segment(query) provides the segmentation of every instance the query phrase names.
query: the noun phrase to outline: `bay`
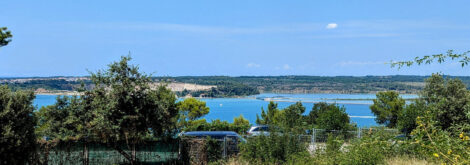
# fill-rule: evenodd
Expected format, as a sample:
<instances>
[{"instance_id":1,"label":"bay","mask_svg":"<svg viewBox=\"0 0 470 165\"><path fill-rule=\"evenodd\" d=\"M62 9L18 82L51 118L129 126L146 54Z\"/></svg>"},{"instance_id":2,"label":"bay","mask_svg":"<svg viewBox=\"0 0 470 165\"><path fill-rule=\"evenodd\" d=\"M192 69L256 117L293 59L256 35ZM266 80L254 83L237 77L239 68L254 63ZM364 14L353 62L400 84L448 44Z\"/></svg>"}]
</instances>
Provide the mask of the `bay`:
<instances>
[{"instance_id":1,"label":"bay","mask_svg":"<svg viewBox=\"0 0 470 165\"><path fill-rule=\"evenodd\" d=\"M278 108L283 109L300 100L306 108L305 114L308 114L311 110L314 104L318 102L324 102L335 103L346 108L346 112L350 117L352 123L356 123L360 127L366 127L375 126L379 125L375 122L375 118L369 108L372 103L371 99L375 98L375 94L282 94L265 93L257 95L240 98L201 98L210 109L210 113L203 117L207 120L210 121L217 119L224 120L232 122L234 117L242 115L246 118L253 124L256 122L256 115L261 113L262 106L266 111L269 101L274 101L278 103ZM39 108L43 106L51 105L55 103L57 95L37 95L34 104ZM416 95L400 95L404 98L416 98Z\"/></svg>"}]
</instances>

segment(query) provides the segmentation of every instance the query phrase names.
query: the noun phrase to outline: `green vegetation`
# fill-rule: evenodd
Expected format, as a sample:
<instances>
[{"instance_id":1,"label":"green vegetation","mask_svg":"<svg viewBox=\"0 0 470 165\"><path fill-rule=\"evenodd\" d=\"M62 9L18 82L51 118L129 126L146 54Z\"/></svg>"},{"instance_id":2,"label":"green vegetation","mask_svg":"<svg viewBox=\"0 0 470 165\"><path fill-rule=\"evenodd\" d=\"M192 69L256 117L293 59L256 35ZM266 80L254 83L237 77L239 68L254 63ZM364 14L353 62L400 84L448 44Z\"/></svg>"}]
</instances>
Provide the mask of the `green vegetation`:
<instances>
[{"instance_id":1,"label":"green vegetation","mask_svg":"<svg viewBox=\"0 0 470 165\"><path fill-rule=\"evenodd\" d=\"M253 164L282 164L288 161L293 155L308 154L304 143L302 143L298 140L298 136L295 134L281 133L274 131L268 136L262 135L248 138L247 143L241 145L241 151L240 156L244 159Z\"/></svg>"},{"instance_id":2,"label":"green vegetation","mask_svg":"<svg viewBox=\"0 0 470 165\"><path fill-rule=\"evenodd\" d=\"M376 95L377 98L373 100L373 105L370 106L371 111L375 114L377 123L381 124L385 124L387 127L394 128L397 126L398 120L399 115L402 113L404 105L405 105L405 100L398 96L400 94L394 91L387 91L385 92L378 92Z\"/></svg>"},{"instance_id":3,"label":"green vegetation","mask_svg":"<svg viewBox=\"0 0 470 165\"><path fill-rule=\"evenodd\" d=\"M31 158L36 148L34 129L34 119L32 115L34 108L32 102L35 97L33 92L29 91L21 91L13 92L6 86L0 86L0 158L0 164L26 164Z\"/></svg>"},{"instance_id":4,"label":"green vegetation","mask_svg":"<svg viewBox=\"0 0 470 165\"><path fill-rule=\"evenodd\" d=\"M235 117L233 122L231 124L227 121L222 121L218 119L207 122L206 119L202 119L191 121L188 122L187 126L182 129L182 131L233 131L238 133L239 134L246 134L246 132L250 127L251 125L248 120L243 117L244 116L238 116L240 117Z\"/></svg>"},{"instance_id":5,"label":"green vegetation","mask_svg":"<svg viewBox=\"0 0 470 165\"><path fill-rule=\"evenodd\" d=\"M390 90L397 91L400 93L417 93L424 88L424 80L430 76L408 76L396 75L394 76L337 76L333 77L321 76L243 76L239 77L217 76L193 76L171 77L155 77L154 79L159 81L191 83L203 85L217 85L221 82L231 82L234 84L241 84L255 88L262 93L270 92L275 93L373 93ZM470 77L461 76L463 77L446 76L450 78L460 78L465 84L470 85Z\"/></svg>"},{"instance_id":6,"label":"green vegetation","mask_svg":"<svg viewBox=\"0 0 470 165\"><path fill-rule=\"evenodd\" d=\"M259 92L256 88L245 85L244 84L230 81L224 82L226 81L222 81L220 82L216 82L213 84L203 84L206 85L215 85L218 87L214 88L214 87L209 90L205 90L193 91L184 90L180 92L175 93L179 96L183 96L190 95L193 97L201 97L199 96L206 97L232 97L243 96L254 95L259 94Z\"/></svg>"},{"instance_id":7,"label":"green vegetation","mask_svg":"<svg viewBox=\"0 0 470 165\"><path fill-rule=\"evenodd\" d=\"M63 140L83 140L90 141L105 142L124 156L127 160L133 164L137 162L135 154L129 154L122 149L119 144L126 143L134 148L136 144L150 138L158 138L167 137L173 133L178 112L175 95L168 89L164 86L160 86L156 89L150 88L149 84L151 80L149 76L139 73L137 67L132 65L128 65L129 57L122 57L121 61L110 64L108 70L100 71L91 74L91 80L95 86L92 90L85 91L85 95L78 97L66 98L68 97L58 98L58 102L54 105L48 106L42 109L36 114L39 119L39 127L38 132L48 137Z\"/></svg>"},{"instance_id":8,"label":"green vegetation","mask_svg":"<svg viewBox=\"0 0 470 165\"><path fill-rule=\"evenodd\" d=\"M280 110L277 108L277 104L271 101L268 105L267 114L262 107L261 112L261 117L257 116L256 124L263 125L272 125L281 128L286 131L290 131L296 133L303 133L305 130L313 128L332 130L342 131L354 129L356 127L349 123L350 119L346 112L344 107L339 107L338 105L325 103L323 102L314 104L312 109L308 115L304 115L305 107L299 102L295 103L284 109Z\"/></svg>"},{"instance_id":9,"label":"green vegetation","mask_svg":"<svg viewBox=\"0 0 470 165\"><path fill-rule=\"evenodd\" d=\"M317 103L316 105L315 103L307 118L307 123L315 128L330 130L349 130L353 128L354 127L350 124L350 119L348 115L345 111L346 109L343 107L339 107L338 105L325 103Z\"/></svg>"},{"instance_id":10,"label":"green vegetation","mask_svg":"<svg viewBox=\"0 0 470 165\"><path fill-rule=\"evenodd\" d=\"M11 31L8 30L7 27L0 27L0 47L2 47L8 45L9 41L10 43L11 41L12 36Z\"/></svg>"}]
</instances>

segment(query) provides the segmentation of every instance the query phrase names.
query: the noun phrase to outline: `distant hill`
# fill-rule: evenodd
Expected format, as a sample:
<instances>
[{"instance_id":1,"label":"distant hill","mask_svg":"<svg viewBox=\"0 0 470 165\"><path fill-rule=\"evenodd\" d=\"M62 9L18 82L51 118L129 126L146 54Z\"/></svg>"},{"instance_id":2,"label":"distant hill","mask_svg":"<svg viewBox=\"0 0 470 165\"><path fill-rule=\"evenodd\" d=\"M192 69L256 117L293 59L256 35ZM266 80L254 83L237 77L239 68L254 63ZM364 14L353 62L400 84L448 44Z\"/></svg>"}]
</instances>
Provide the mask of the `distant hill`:
<instances>
[{"instance_id":1,"label":"distant hill","mask_svg":"<svg viewBox=\"0 0 470 165\"><path fill-rule=\"evenodd\" d=\"M219 97L233 97L250 95L269 92L276 93L373 93L386 90L394 90L403 93L416 93L424 87L424 80L429 76L419 76L396 75L392 76L336 76L332 77L324 76L241 76L237 77L221 76L191 76L169 77L153 77L154 83L169 83L169 87L173 89L178 96L185 96L189 95L194 96ZM92 88L91 82L88 77L41 77L19 78L10 77L8 78L0 78L0 84L6 84L13 89L29 89L41 91L47 90L48 91L73 91L80 88L82 81L86 88ZM470 76L444 76L448 78L456 78L460 79L470 87Z\"/></svg>"}]
</instances>

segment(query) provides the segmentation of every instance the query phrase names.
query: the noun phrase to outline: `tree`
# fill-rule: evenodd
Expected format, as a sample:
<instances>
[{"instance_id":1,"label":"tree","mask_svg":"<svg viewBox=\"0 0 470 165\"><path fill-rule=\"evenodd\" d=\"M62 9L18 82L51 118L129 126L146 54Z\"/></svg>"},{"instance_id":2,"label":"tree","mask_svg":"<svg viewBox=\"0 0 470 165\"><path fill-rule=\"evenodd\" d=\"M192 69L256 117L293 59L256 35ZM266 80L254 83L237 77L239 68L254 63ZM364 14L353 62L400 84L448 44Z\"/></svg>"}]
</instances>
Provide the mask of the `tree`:
<instances>
[{"instance_id":1,"label":"tree","mask_svg":"<svg viewBox=\"0 0 470 165\"><path fill-rule=\"evenodd\" d=\"M408 105L406 105L404 109L400 115L399 114L397 126L400 131L407 135L411 133L418 125L416 124L416 120L418 116L422 116L426 107L425 103L421 100L417 100L412 103Z\"/></svg>"},{"instance_id":2,"label":"tree","mask_svg":"<svg viewBox=\"0 0 470 165\"><path fill-rule=\"evenodd\" d=\"M248 129L249 129L251 125L249 121L241 115L239 117L235 117L233 123L231 125L231 130L232 130L240 134L245 134Z\"/></svg>"},{"instance_id":3,"label":"tree","mask_svg":"<svg viewBox=\"0 0 470 165\"><path fill-rule=\"evenodd\" d=\"M8 30L7 27L0 27L0 47L2 47L8 45L9 41L10 43L11 41L12 36L11 31Z\"/></svg>"},{"instance_id":4,"label":"tree","mask_svg":"<svg viewBox=\"0 0 470 165\"><path fill-rule=\"evenodd\" d=\"M319 103L315 103L313 107L308 116L306 116L306 120L307 124L312 125L313 125L318 128L322 129L331 130L347 130L349 127L350 119L347 113L346 112L344 107L340 107L335 104L330 104L323 102Z\"/></svg>"},{"instance_id":5,"label":"tree","mask_svg":"<svg viewBox=\"0 0 470 165\"><path fill-rule=\"evenodd\" d=\"M137 161L134 151L131 156L117 145L122 142L127 142L133 149L138 142L145 140L146 136L158 137L169 136L175 128L176 117L178 113L175 94L169 89L164 86L159 86L155 88L150 87L151 81L150 76L140 73L137 66L127 64L131 59L129 56L125 57L121 57L121 61L110 64L108 70L102 70L91 74L90 80L95 84L93 90L85 92L86 104L89 104L95 115L90 123L96 138L103 142L106 142L116 149L134 165Z\"/></svg>"},{"instance_id":6,"label":"tree","mask_svg":"<svg viewBox=\"0 0 470 165\"><path fill-rule=\"evenodd\" d=\"M270 101L270 102L268 105L268 109L267 114L264 110L264 108L261 108L261 119L257 114L256 124L265 125L270 125L274 124L275 120L275 116L278 114L279 110L280 109L277 109L278 104L273 102L274 101Z\"/></svg>"},{"instance_id":7,"label":"tree","mask_svg":"<svg viewBox=\"0 0 470 165\"><path fill-rule=\"evenodd\" d=\"M458 79L451 79L445 80L441 75L437 74L433 74L430 78L426 80L426 84L421 94L421 98L426 104L427 108L429 108L433 114L434 119L437 125L438 126L445 130L455 126L462 126L470 123L470 93L467 89L464 83Z\"/></svg>"},{"instance_id":8,"label":"tree","mask_svg":"<svg viewBox=\"0 0 470 165\"><path fill-rule=\"evenodd\" d=\"M205 102L203 101L198 100L194 98L189 98L177 103L178 108L179 112L179 117L178 125L181 127L187 126L187 122L190 121L195 120L209 113L210 109L207 107Z\"/></svg>"},{"instance_id":9,"label":"tree","mask_svg":"<svg viewBox=\"0 0 470 165\"><path fill-rule=\"evenodd\" d=\"M279 121L277 125L288 129L292 129L299 130L303 128L303 113L305 112L305 108L302 104L301 102L295 102L297 103L291 105L284 109L279 112Z\"/></svg>"},{"instance_id":10,"label":"tree","mask_svg":"<svg viewBox=\"0 0 470 165\"><path fill-rule=\"evenodd\" d=\"M33 112L34 110L33 101L36 97L32 91L19 91L13 92L6 86L0 86L0 164L25 164L32 156L35 151L36 144L34 130L34 119Z\"/></svg>"},{"instance_id":11,"label":"tree","mask_svg":"<svg viewBox=\"0 0 470 165\"><path fill-rule=\"evenodd\" d=\"M67 96L58 96L54 105L43 107L37 112L34 113L37 118L37 123L36 134L42 137L46 137L52 139L58 139L66 141L69 140L78 140L87 137L91 136L91 132L89 130L91 129L90 124L93 114L90 108L86 108L88 107L85 101L87 99L74 96L71 97Z\"/></svg>"},{"instance_id":12,"label":"tree","mask_svg":"<svg viewBox=\"0 0 470 165\"><path fill-rule=\"evenodd\" d=\"M378 92L376 95L377 99L373 99L373 105L370 106L371 111L373 112L376 117L376 121L380 124L384 124L388 127L393 128L397 127L398 117L402 112L405 104L405 100L401 98L397 92L393 91L387 91L385 92Z\"/></svg>"}]
</instances>

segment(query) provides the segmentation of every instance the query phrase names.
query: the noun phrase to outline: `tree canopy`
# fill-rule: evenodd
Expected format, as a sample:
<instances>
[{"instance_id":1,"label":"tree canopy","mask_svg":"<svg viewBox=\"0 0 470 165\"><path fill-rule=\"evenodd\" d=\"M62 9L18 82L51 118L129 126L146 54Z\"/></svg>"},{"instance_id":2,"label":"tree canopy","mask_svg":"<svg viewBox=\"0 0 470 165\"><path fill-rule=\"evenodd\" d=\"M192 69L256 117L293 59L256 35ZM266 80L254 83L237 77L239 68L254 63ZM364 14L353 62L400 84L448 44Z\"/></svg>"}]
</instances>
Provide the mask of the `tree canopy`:
<instances>
[{"instance_id":1,"label":"tree canopy","mask_svg":"<svg viewBox=\"0 0 470 165\"><path fill-rule=\"evenodd\" d=\"M307 123L316 127L317 128L329 130L347 130L349 127L350 119L347 113L346 112L344 107L341 107L335 104L330 104L323 102L319 103L315 103L313 107L308 116L306 116Z\"/></svg>"},{"instance_id":2,"label":"tree canopy","mask_svg":"<svg viewBox=\"0 0 470 165\"><path fill-rule=\"evenodd\" d=\"M131 57L121 57L120 62L115 62L109 65L107 70L101 70L95 73L91 73L90 79L94 84L94 88L88 91L84 91L84 95L79 97L59 97L54 105L43 108L37 113L38 119L38 125L37 132L47 137L64 140L77 140L81 139L89 141L96 141L105 143L114 148L132 163L137 162L135 155L130 155L121 148L119 148L119 144L124 142L132 146L145 140L169 137L175 133L178 110L175 94L165 86L150 87L151 81L150 76L139 72L139 67L129 64Z\"/></svg>"},{"instance_id":3,"label":"tree canopy","mask_svg":"<svg viewBox=\"0 0 470 165\"><path fill-rule=\"evenodd\" d=\"M384 124L388 127L393 128L397 127L398 117L402 112L405 105L405 100L401 98L397 92L393 91L387 91L385 92L378 92L376 95L377 99L373 99L373 105L370 106L371 111L373 112L376 117L376 122L380 124Z\"/></svg>"},{"instance_id":4,"label":"tree canopy","mask_svg":"<svg viewBox=\"0 0 470 165\"><path fill-rule=\"evenodd\" d=\"M277 108L278 104L273 102L274 101L270 101L269 105L268 103L268 109L266 113L264 110L264 108L261 108L261 119L257 113L257 115L256 124L265 125L270 125L275 124L275 118L279 112L279 109Z\"/></svg>"},{"instance_id":5,"label":"tree canopy","mask_svg":"<svg viewBox=\"0 0 470 165\"><path fill-rule=\"evenodd\" d=\"M35 108L32 103L35 97L34 93L31 91L19 91L13 92L6 86L0 86L0 164L25 164L30 159L36 148L35 147L36 141L34 131L34 124L33 111Z\"/></svg>"},{"instance_id":6,"label":"tree canopy","mask_svg":"<svg viewBox=\"0 0 470 165\"><path fill-rule=\"evenodd\" d=\"M11 41L12 36L11 31L8 30L7 27L0 27L0 47L2 47L8 45L9 41L10 43Z\"/></svg>"}]
</instances>

